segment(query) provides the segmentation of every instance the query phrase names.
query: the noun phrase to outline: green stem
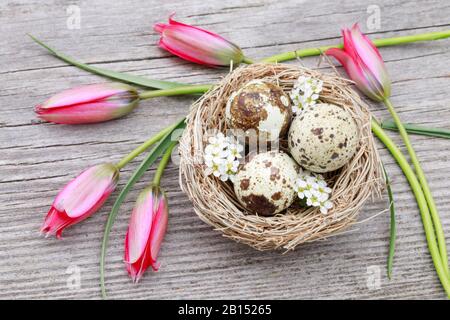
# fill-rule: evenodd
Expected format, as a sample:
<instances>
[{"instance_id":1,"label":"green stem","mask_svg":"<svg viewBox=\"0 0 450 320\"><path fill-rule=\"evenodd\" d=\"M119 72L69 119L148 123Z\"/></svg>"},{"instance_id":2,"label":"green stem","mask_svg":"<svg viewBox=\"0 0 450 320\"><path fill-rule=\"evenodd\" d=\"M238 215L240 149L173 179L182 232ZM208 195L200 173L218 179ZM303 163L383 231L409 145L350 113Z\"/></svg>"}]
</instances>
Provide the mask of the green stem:
<instances>
[{"instance_id":1,"label":"green stem","mask_svg":"<svg viewBox=\"0 0 450 320\"><path fill-rule=\"evenodd\" d=\"M244 56L242 60L243 63L248 64L253 64L254 62L251 58Z\"/></svg>"},{"instance_id":2,"label":"green stem","mask_svg":"<svg viewBox=\"0 0 450 320\"><path fill-rule=\"evenodd\" d=\"M424 195L428 204L429 210L430 211L434 226L439 247L441 257L447 277L449 276L448 261L445 237L437 209L424 173L408 135L402 123L400 118L396 112L394 107L389 99L385 98L384 102L392 116L395 123L404 142L413 165L418 179L423 190Z\"/></svg>"},{"instance_id":3,"label":"green stem","mask_svg":"<svg viewBox=\"0 0 450 320\"><path fill-rule=\"evenodd\" d=\"M178 141L173 141L169 146L165 152L162 157L155 173L153 181L153 185L158 186L160 185L160 181L163 173L166 167L171 156L173 150L176 145L177 145Z\"/></svg>"},{"instance_id":4,"label":"green stem","mask_svg":"<svg viewBox=\"0 0 450 320\"><path fill-rule=\"evenodd\" d=\"M396 226L395 207L392 189L390 180L384 165L382 162L382 168L384 173L385 181L389 199L390 219L390 232L389 251L387 263L387 275L390 280L392 276L393 261L395 253L396 231Z\"/></svg>"},{"instance_id":5,"label":"green stem","mask_svg":"<svg viewBox=\"0 0 450 320\"><path fill-rule=\"evenodd\" d=\"M425 33L421 34L405 36L386 38L372 40L376 47L383 47L388 46L399 45L416 42L422 41L437 40L446 38L450 37L450 29L445 31ZM325 51L331 48L343 48L342 44L338 45L334 45L322 46L315 48L308 48L279 54L263 59L262 62L281 62L295 59L299 57L303 57L320 55Z\"/></svg>"},{"instance_id":6,"label":"green stem","mask_svg":"<svg viewBox=\"0 0 450 320\"><path fill-rule=\"evenodd\" d=\"M119 170L121 169L132 160L146 150L151 146L160 140L169 132L174 128L174 124L165 128L140 145L131 152L121 159L116 165L116 166Z\"/></svg>"},{"instance_id":7,"label":"green stem","mask_svg":"<svg viewBox=\"0 0 450 320\"><path fill-rule=\"evenodd\" d=\"M450 281L444 268L444 266L434 234L433 223L430 216L428 205L420 184L414 172L410 166L407 160L395 144L374 119L372 119L371 126L373 132L387 148L399 165L408 181L415 196L420 212L424 228L429 249L437 274L448 297L450 298Z\"/></svg>"},{"instance_id":8,"label":"green stem","mask_svg":"<svg viewBox=\"0 0 450 320\"><path fill-rule=\"evenodd\" d=\"M212 85L207 84L205 85L186 85L168 89L146 91L139 94L139 97L141 100L164 96L170 96L183 95L190 94L203 93L207 91L212 88Z\"/></svg>"}]
</instances>

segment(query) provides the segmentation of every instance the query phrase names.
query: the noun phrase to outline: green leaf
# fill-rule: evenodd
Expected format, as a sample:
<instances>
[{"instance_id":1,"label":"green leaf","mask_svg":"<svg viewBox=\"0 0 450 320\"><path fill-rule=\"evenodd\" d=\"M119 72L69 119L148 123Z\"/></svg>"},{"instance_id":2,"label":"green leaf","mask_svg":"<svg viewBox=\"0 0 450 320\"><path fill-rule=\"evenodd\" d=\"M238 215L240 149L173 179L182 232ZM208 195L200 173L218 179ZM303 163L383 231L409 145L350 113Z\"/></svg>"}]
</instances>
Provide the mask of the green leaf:
<instances>
[{"instance_id":1,"label":"green leaf","mask_svg":"<svg viewBox=\"0 0 450 320\"><path fill-rule=\"evenodd\" d=\"M442 128L437 128L421 126L409 123L403 124L405 128L408 133L421 135L428 136L450 139L450 130ZM381 128L394 131L399 131L394 121L390 120L381 122Z\"/></svg>"},{"instance_id":2,"label":"green leaf","mask_svg":"<svg viewBox=\"0 0 450 320\"><path fill-rule=\"evenodd\" d=\"M160 155L164 153L174 140L178 140L179 135L175 137L171 134L177 129L185 129L185 120L184 118L171 127L174 128L169 131L149 153L145 159L141 163L127 182L123 189L121 191L116 200L108 217L105 228L101 251L100 266L101 289L103 298L106 298L106 293L104 271L106 252L110 232L118 213L119 208L134 185L142 176L149 167L158 159Z\"/></svg>"},{"instance_id":3,"label":"green leaf","mask_svg":"<svg viewBox=\"0 0 450 320\"><path fill-rule=\"evenodd\" d=\"M392 273L393 261L395 252L396 230L396 221L394 201L393 195L389 178L386 170L384 164L382 164L387 190L388 195L389 199L390 217L390 234L389 251L387 263L387 274L389 279L391 279Z\"/></svg>"},{"instance_id":4,"label":"green leaf","mask_svg":"<svg viewBox=\"0 0 450 320\"><path fill-rule=\"evenodd\" d=\"M76 67L83 70L99 75L124 82L137 85L144 87L156 89L167 89L174 88L180 86L186 86L184 84L173 82L157 80L150 79L145 77L118 72L92 66L82 63L73 58L61 53L50 47L32 35L28 34L35 42L47 50L56 57L63 61Z\"/></svg>"}]
</instances>

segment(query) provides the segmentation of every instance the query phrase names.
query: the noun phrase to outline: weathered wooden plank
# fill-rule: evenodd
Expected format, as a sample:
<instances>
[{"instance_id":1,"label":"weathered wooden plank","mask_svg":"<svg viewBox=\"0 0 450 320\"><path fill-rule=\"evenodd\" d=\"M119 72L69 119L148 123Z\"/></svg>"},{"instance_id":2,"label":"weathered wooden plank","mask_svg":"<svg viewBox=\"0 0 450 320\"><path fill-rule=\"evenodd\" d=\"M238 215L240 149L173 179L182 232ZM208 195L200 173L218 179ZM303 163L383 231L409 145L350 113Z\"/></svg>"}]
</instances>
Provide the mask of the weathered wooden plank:
<instances>
[{"instance_id":1,"label":"weathered wooden plank","mask_svg":"<svg viewBox=\"0 0 450 320\"><path fill-rule=\"evenodd\" d=\"M70 67L51 57L29 40L24 34L31 32L65 52L99 66L161 79L197 83L215 82L227 70L207 69L184 62L158 49L155 44L159 37L150 30L153 23L166 20L168 14L176 10L179 19L216 31L240 44L249 56L259 58L282 51L339 42L339 27L360 21L366 31L367 5L356 1L249 1L189 1L189 6L183 1L166 3L135 0L113 4L105 0L96 1L95 6L80 1L81 29L70 30L66 27L67 7L72 1L25 1L3 1L0 5L1 40L0 55L2 60L0 102L0 265L0 299L99 298L98 259L103 226L113 201L109 201L99 214L66 231L63 241L39 238L38 231L44 215L59 188L71 177L88 165L104 161L115 161L152 134L186 114L192 98L160 98L145 102L126 118L98 125L74 127L35 123L32 106L58 91L80 84L107 81ZM112 231L107 267L107 279L111 298L294 298L315 299L445 298L430 260L414 199L402 174L388 154L380 147L380 151L393 181L398 215L398 240L393 279L389 282L385 275L389 222L386 212L352 228L350 232L322 242L308 244L284 255L278 252L259 252L223 238L195 216L190 204L177 185L177 167L171 164L163 182L169 193L171 215L169 229L161 254L162 268L157 274L148 273L137 286L130 283L122 262L124 235L135 196L146 181L139 182L135 191L128 198ZM394 81L393 100L404 121L450 127L448 87L449 75L450 41L439 41L381 50ZM450 6L445 0L430 0L416 4L406 1L379 1L381 12L381 30L368 31L376 37L448 29ZM431 185L447 234L450 226L448 190L450 185L448 177L450 152L448 141L414 136L412 139ZM360 220L371 217L387 207L384 199L365 206ZM67 287L69 267L78 267L81 273L81 288ZM369 273L374 268L381 272L381 288L371 290L367 285ZM371 103L375 116L388 117L383 106ZM302 61L306 66L316 67L319 59L309 58ZM123 171L120 187L132 173L130 166ZM150 182L151 171L144 176Z\"/></svg>"}]
</instances>

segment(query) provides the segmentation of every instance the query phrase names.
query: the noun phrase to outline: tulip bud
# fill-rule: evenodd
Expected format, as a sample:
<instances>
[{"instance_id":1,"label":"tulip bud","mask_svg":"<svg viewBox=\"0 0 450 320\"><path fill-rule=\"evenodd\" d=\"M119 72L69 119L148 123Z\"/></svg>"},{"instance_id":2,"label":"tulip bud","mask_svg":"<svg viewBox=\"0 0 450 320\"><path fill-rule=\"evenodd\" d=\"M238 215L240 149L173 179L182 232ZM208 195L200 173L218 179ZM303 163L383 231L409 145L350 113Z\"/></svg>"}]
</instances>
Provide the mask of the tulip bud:
<instances>
[{"instance_id":1,"label":"tulip bud","mask_svg":"<svg viewBox=\"0 0 450 320\"><path fill-rule=\"evenodd\" d=\"M159 45L162 48L181 58L192 62L209 66L229 66L232 61L235 66L244 60L244 56L242 51L238 46L218 35L203 29L178 22L172 19L173 14L169 18L169 24L159 23L154 25L154 30L161 34Z\"/></svg>"},{"instance_id":2,"label":"tulip bud","mask_svg":"<svg viewBox=\"0 0 450 320\"><path fill-rule=\"evenodd\" d=\"M66 124L79 124L101 122L110 120L121 117L129 113L138 105L139 99L138 92L132 87L128 85L119 83L108 83L104 84L99 84L87 85L67 90L55 95L42 104L35 107L35 111L40 119L55 123Z\"/></svg>"},{"instance_id":3,"label":"tulip bud","mask_svg":"<svg viewBox=\"0 0 450 320\"><path fill-rule=\"evenodd\" d=\"M77 223L89 217L99 209L114 190L117 184L119 176L119 171L114 165L109 163L94 166L87 169L65 186L59 193L55 199L45 219L41 232L46 234L46 236L55 234L59 239L63 230L67 227Z\"/></svg>"},{"instance_id":4,"label":"tulip bud","mask_svg":"<svg viewBox=\"0 0 450 320\"><path fill-rule=\"evenodd\" d=\"M378 50L368 37L362 34L357 24L350 29L342 29L344 46L343 50L336 48L329 49L324 53L335 57L344 67L349 76L355 83L358 88L371 99L378 101L382 101L390 96L391 82L381 56Z\"/></svg>"},{"instance_id":5,"label":"tulip bud","mask_svg":"<svg viewBox=\"0 0 450 320\"><path fill-rule=\"evenodd\" d=\"M145 271L151 265L153 270L157 271L160 265L157 259L161 244L167 229L168 213L168 206L167 199L163 191L158 186L150 186L143 190L138 197L134 208L132 212L129 226L125 241L125 254L124 259L127 270L134 282L138 282Z\"/></svg>"}]
</instances>

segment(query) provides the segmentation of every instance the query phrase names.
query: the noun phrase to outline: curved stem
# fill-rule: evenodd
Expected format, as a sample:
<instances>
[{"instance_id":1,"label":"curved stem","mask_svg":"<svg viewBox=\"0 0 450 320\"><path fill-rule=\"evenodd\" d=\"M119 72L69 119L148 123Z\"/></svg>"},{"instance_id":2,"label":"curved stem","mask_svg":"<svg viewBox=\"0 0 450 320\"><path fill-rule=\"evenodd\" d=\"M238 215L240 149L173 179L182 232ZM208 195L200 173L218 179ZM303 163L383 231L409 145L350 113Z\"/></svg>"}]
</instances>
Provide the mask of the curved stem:
<instances>
[{"instance_id":1,"label":"curved stem","mask_svg":"<svg viewBox=\"0 0 450 320\"><path fill-rule=\"evenodd\" d=\"M399 45L421 41L437 40L446 38L450 37L450 29L445 31L425 33L421 34L397 37L377 39L373 40L374 45L378 47L391 46L395 45ZM333 48L343 48L343 44L336 45L322 46L314 48L308 48L279 54L263 59L262 62L281 62L295 59L299 57L315 56L321 54L328 49Z\"/></svg>"},{"instance_id":2,"label":"curved stem","mask_svg":"<svg viewBox=\"0 0 450 320\"><path fill-rule=\"evenodd\" d=\"M176 145L177 145L178 141L173 141L168 147L162 157L155 173L155 175L153 181L153 185L158 186L160 185L160 181L163 173L166 167L171 156L173 150Z\"/></svg>"},{"instance_id":3,"label":"curved stem","mask_svg":"<svg viewBox=\"0 0 450 320\"><path fill-rule=\"evenodd\" d=\"M252 64L254 63L253 59L252 59L248 57L244 56L242 60L242 62L248 64Z\"/></svg>"},{"instance_id":4,"label":"curved stem","mask_svg":"<svg viewBox=\"0 0 450 320\"><path fill-rule=\"evenodd\" d=\"M439 251L439 249L434 234L433 224L430 215L429 209L423 192L419 182L414 172L410 166L407 160L395 144L374 119L372 119L371 126L373 132L378 138L387 148L399 165L408 181L415 196L420 212L424 228L429 249L436 270L439 278L449 298L450 298L450 281L444 268Z\"/></svg>"},{"instance_id":5,"label":"curved stem","mask_svg":"<svg viewBox=\"0 0 450 320\"><path fill-rule=\"evenodd\" d=\"M212 88L212 85L208 84L204 85L186 85L168 89L146 91L139 94L139 99L143 100L156 97L166 96L170 96L183 95L190 94L203 93L207 91Z\"/></svg>"},{"instance_id":6,"label":"curved stem","mask_svg":"<svg viewBox=\"0 0 450 320\"><path fill-rule=\"evenodd\" d=\"M161 139L169 132L173 129L173 125L170 126L165 128L140 145L131 152L121 159L116 165L116 166L119 170L121 169L128 163L139 155Z\"/></svg>"},{"instance_id":7,"label":"curved stem","mask_svg":"<svg viewBox=\"0 0 450 320\"><path fill-rule=\"evenodd\" d=\"M390 219L390 234L389 251L387 263L387 273L388 279L391 279L392 275L393 261L395 253L396 232L397 226L396 228L395 205L391 185L390 179L383 163L381 164L384 174L387 191L389 199Z\"/></svg>"},{"instance_id":8,"label":"curved stem","mask_svg":"<svg viewBox=\"0 0 450 320\"><path fill-rule=\"evenodd\" d=\"M431 214L438 243L441 257L447 277L449 276L448 261L446 245L446 242L443 230L434 200L424 173L421 166L414 149L411 143L407 132L403 125L390 100L385 98L384 102L392 116L395 123L404 142L413 165L418 179L423 190L424 195L428 204L429 210Z\"/></svg>"}]
</instances>

